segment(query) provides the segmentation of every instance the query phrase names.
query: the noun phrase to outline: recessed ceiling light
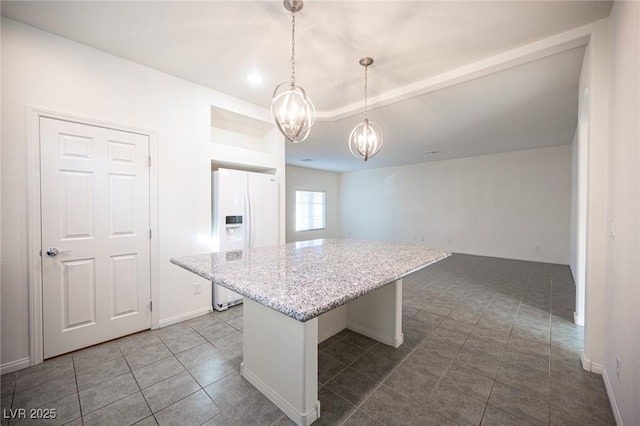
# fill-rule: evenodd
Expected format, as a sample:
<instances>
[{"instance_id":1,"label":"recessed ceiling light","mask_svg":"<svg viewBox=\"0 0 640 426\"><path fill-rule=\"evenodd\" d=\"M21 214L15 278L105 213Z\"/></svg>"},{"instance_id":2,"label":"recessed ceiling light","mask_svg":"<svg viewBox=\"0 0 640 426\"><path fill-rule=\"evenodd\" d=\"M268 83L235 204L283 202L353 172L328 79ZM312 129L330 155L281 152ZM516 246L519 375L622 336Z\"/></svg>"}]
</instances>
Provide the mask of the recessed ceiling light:
<instances>
[{"instance_id":1,"label":"recessed ceiling light","mask_svg":"<svg viewBox=\"0 0 640 426\"><path fill-rule=\"evenodd\" d=\"M255 84L260 84L264 81L263 80L262 76L258 73L254 71L255 72L252 72L247 75L247 79L250 83Z\"/></svg>"}]
</instances>

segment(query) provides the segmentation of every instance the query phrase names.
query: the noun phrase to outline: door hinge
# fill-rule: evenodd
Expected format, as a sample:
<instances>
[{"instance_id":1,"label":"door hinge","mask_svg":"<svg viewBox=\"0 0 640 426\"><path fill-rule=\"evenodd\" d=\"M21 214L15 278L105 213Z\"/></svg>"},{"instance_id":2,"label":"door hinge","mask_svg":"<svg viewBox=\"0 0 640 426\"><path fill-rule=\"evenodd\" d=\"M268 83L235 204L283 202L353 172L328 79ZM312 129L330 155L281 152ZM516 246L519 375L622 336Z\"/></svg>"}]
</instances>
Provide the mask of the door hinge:
<instances>
[{"instance_id":1,"label":"door hinge","mask_svg":"<svg viewBox=\"0 0 640 426\"><path fill-rule=\"evenodd\" d=\"M151 156L149 156L147 157L148 161L148 167L151 167Z\"/></svg>"},{"instance_id":2,"label":"door hinge","mask_svg":"<svg viewBox=\"0 0 640 426\"><path fill-rule=\"evenodd\" d=\"M42 257L42 250L39 250L39 256Z\"/></svg>"},{"instance_id":3,"label":"door hinge","mask_svg":"<svg viewBox=\"0 0 640 426\"><path fill-rule=\"evenodd\" d=\"M150 311L153 311L153 305L151 300L150 305Z\"/></svg>"},{"instance_id":4,"label":"door hinge","mask_svg":"<svg viewBox=\"0 0 640 426\"><path fill-rule=\"evenodd\" d=\"M152 237L152 231L153 230L149 229L149 239L153 238Z\"/></svg>"}]
</instances>

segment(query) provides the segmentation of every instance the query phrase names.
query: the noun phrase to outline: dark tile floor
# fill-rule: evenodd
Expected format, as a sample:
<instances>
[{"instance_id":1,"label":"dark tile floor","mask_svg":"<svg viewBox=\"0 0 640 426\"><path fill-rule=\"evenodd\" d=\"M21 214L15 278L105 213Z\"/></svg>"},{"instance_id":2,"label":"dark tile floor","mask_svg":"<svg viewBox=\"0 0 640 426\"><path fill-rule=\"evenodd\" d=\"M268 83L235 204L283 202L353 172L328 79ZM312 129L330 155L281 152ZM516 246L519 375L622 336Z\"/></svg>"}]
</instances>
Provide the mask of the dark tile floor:
<instances>
[{"instance_id":1,"label":"dark tile floor","mask_svg":"<svg viewBox=\"0 0 640 426\"><path fill-rule=\"evenodd\" d=\"M404 279L404 344L397 350L346 330L319 345L319 395L322 417L316 424L379 425L615 425L601 376L583 371L578 357L582 344L582 329L572 324L575 289L567 266L461 255L455 255ZM9 408L55 408L57 417L46 424L99 425L159 424L194 425L291 425L291 421L238 374L242 355L242 306L154 331L148 331L49 360L37 366L1 377L3 425L36 423L23 419L7 419Z\"/></svg>"}]
</instances>

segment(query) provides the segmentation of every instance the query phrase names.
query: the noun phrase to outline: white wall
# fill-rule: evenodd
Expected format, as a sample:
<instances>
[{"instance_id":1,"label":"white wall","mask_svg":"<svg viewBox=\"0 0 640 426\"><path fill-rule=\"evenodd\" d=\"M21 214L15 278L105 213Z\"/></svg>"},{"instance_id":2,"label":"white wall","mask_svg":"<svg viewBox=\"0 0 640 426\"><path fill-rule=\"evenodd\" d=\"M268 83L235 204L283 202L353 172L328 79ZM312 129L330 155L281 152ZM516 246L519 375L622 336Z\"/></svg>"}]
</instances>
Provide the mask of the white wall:
<instances>
[{"instance_id":1,"label":"white wall","mask_svg":"<svg viewBox=\"0 0 640 426\"><path fill-rule=\"evenodd\" d=\"M286 241L290 242L321 238L340 238L340 228L338 215L339 207L339 174L335 173L304 168L287 165L286 170ZM325 222L326 227L324 230L295 232L295 190L314 190L326 192L326 201Z\"/></svg>"},{"instance_id":2,"label":"white wall","mask_svg":"<svg viewBox=\"0 0 640 426\"><path fill-rule=\"evenodd\" d=\"M569 234L571 187L571 146L562 146L435 162L341 174L340 183L340 217L343 237L417 242L456 252L566 264L569 259Z\"/></svg>"},{"instance_id":3,"label":"white wall","mask_svg":"<svg viewBox=\"0 0 640 426\"><path fill-rule=\"evenodd\" d=\"M185 315L201 313L210 305L210 286L196 276L169 263L171 257L207 252L210 247L202 237L210 234L210 217L211 159L222 158L228 160L241 157L243 151L237 150L226 157L227 148L211 143L211 106L215 105L264 121L270 121L268 110L253 106L231 97L3 18L2 23L2 224L1 317L2 321L1 362L3 366L25 359L29 354L27 237L26 134L27 105L85 117L147 129L155 132L157 143L159 179L159 234L159 300L154 300L154 307L159 307L159 322L168 323ZM274 147L260 156L261 162L279 166L279 174L284 178L284 150ZM192 295L192 282L202 282L203 293ZM275 142L278 138L272 133L267 139Z\"/></svg>"},{"instance_id":4,"label":"white wall","mask_svg":"<svg viewBox=\"0 0 640 426\"><path fill-rule=\"evenodd\" d=\"M615 237L608 235L606 319L604 359L605 379L608 383L610 399L616 403L618 424L633 425L640 423L640 305L640 287L638 283L640 275L640 187L640 2L615 2L611 13L612 37L612 70L610 92L608 212L609 221L615 219ZM616 373L616 359L619 355L621 362L621 373L619 379Z\"/></svg>"}]
</instances>

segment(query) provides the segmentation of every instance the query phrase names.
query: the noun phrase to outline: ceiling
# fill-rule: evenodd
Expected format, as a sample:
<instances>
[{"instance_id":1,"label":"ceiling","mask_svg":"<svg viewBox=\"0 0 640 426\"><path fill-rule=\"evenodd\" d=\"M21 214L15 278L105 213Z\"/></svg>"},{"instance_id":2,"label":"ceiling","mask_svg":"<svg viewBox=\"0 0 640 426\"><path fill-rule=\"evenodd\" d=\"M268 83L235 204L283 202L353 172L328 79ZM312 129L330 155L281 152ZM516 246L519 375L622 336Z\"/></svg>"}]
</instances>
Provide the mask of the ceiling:
<instances>
[{"instance_id":1,"label":"ceiling","mask_svg":"<svg viewBox=\"0 0 640 426\"><path fill-rule=\"evenodd\" d=\"M611 5L609 1L469 1L307 1L296 17L296 78L312 98L319 115L307 142L286 145L286 163L334 171L347 171L463 157L571 143L577 119L578 82L584 47L576 47L474 78L430 90L406 90L432 78L608 16ZM92 1L3 1L1 15L268 108L274 86L290 77L290 15L279 1L234 1L138 1L134 2ZM379 123L385 132L385 144L379 154L365 163L352 157L346 144L351 130L362 119L363 93L363 68L357 63L362 56L371 56L376 60L369 70L370 119ZM251 72L258 72L263 78L263 84L250 84L245 77Z\"/></svg>"}]
</instances>

